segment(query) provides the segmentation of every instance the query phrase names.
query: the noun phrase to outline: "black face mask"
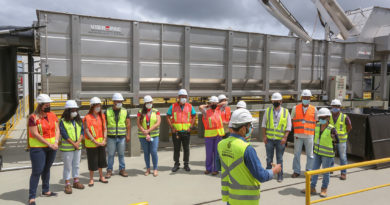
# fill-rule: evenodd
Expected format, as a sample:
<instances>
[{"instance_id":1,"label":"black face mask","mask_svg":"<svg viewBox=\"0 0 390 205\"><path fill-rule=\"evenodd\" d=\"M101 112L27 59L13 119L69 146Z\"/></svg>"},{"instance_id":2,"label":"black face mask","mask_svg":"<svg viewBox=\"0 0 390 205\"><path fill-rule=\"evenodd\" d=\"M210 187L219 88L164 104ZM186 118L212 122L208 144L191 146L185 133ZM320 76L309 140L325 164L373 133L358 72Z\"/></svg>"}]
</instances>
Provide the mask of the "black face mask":
<instances>
[{"instance_id":1,"label":"black face mask","mask_svg":"<svg viewBox=\"0 0 390 205\"><path fill-rule=\"evenodd\" d=\"M50 106L45 108L44 109L43 111L46 112L44 113L50 112L51 108Z\"/></svg>"},{"instance_id":2,"label":"black face mask","mask_svg":"<svg viewBox=\"0 0 390 205\"><path fill-rule=\"evenodd\" d=\"M274 102L273 105L275 108L279 107L281 103L279 102Z\"/></svg>"},{"instance_id":3,"label":"black face mask","mask_svg":"<svg viewBox=\"0 0 390 205\"><path fill-rule=\"evenodd\" d=\"M211 109L216 109L217 107L217 105L213 104L212 106L211 104Z\"/></svg>"}]
</instances>

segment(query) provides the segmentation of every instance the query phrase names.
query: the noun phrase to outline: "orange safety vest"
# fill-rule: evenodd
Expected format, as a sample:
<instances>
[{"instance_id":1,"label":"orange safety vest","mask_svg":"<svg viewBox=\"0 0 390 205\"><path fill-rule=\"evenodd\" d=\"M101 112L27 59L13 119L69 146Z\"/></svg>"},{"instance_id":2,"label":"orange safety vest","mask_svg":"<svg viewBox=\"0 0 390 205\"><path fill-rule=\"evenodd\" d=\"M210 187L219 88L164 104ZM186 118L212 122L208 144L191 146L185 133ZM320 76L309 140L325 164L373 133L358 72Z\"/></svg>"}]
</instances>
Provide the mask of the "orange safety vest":
<instances>
[{"instance_id":1,"label":"orange safety vest","mask_svg":"<svg viewBox=\"0 0 390 205\"><path fill-rule=\"evenodd\" d=\"M36 124L38 129L39 134L47 141L51 144L55 144L56 130L56 124L58 120L57 116L52 112L48 112L47 115L47 119L43 118L38 119L36 115L34 114L30 115L36 120ZM29 132L29 147L49 147L44 143L43 143L34 137L30 131Z\"/></svg>"},{"instance_id":2,"label":"orange safety vest","mask_svg":"<svg viewBox=\"0 0 390 205\"><path fill-rule=\"evenodd\" d=\"M83 121L85 122L85 120L89 131L92 135L94 137L95 141L99 143L103 142L104 136L104 127L106 123L104 114L101 118L100 114L96 119L93 114L88 114L84 117ZM94 148L97 146L96 145L92 140L91 141L87 135L85 138L85 147L90 148Z\"/></svg>"},{"instance_id":3,"label":"orange safety vest","mask_svg":"<svg viewBox=\"0 0 390 205\"><path fill-rule=\"evenodd\" d=\"M220 109L221 111L221 115L223 123L224 122L229 122L231 117L231 108L227 106L223 109L225 110L221 110L222 109L218 107L217 109Z\"/></svg>"},{"instance_id":4,"label":"orange safety vest","mask_svg":"<svg viewBox=\"0 0 390 205\"><path fill-rule=\"evenodd\" d=\"M204 116L202 117L203 123L205 128L204 137L210 137L223 136L225 135L222 118L221 115L221 111L218 109L212 110L214 109L208 109L206 112L206 116Z\"/></svg>"},{"instance_id":5,"label":"orange safety vest","mask_svg":"<svg viewBox=\"0 0 390 205\"><path fill-rule=\"evenodd\" d=\"M299 134L314 135L315 133L316 122L315 115L316 108L314 106L310 105L309 105L307 110L305 114L304 114L303 110L303 106L304 105L300 104L296 106L295 111L295 115L292 121L293 121L293 125L294 131L295 134Z\"/></svg>"},{"instance_id":6,"label":"orange safety vest","mask_svg":"<svg viewBox=\"0 0 390 205\"><path fill-rule=\"evenodd\" d=\"M179 104L180 103L176 103L172 105L172 113L171 122L176 131L187 131L191 126L191 117L192 105L188 103L185 103L183 110Z\"/></svg>"}]
</instances>

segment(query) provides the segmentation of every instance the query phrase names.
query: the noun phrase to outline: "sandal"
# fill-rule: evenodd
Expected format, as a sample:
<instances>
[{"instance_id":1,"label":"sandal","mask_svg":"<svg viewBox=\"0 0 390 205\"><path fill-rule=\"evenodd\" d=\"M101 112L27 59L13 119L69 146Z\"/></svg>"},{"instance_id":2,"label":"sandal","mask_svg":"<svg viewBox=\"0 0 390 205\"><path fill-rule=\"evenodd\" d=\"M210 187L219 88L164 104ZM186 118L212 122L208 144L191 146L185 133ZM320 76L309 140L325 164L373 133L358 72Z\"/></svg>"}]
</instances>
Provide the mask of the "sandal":
<instances>
[{"instance_id":1,"label":"sandal","mask_svg":"<svg viewBox=\"0 0 390 205\"><path fill-rule=\"evenodd\" d=\"M108 180L102 181L104 180L99 179L99 182L107 184L108 182Z\"/></svg>"},{"instance_id":2,"label":"sandal","mask_svg":"<svg viewBox=\"0 0 390 205\"><path fill-rule=\"evenodd\" d=\"M51 192L49 193L42 193L42 196L49 197L57 196L58 194L54 192L49 191Z\"/></svg>"}]
</instances>

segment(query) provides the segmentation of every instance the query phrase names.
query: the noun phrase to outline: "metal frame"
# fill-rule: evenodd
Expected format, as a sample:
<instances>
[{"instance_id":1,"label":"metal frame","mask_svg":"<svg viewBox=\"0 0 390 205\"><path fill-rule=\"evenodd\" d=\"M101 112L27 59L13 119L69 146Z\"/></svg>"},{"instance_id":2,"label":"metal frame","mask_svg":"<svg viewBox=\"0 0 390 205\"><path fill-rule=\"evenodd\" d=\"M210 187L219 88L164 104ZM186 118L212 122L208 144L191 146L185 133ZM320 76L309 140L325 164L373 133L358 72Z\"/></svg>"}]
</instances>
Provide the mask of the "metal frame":
<instances>
[{"instance_id":1,"label":"metal frame","mask_svg":"<svg viewBox=\"0 0 390 205\"><path fill-rule=\"evenodd\" d=\"M139 77L140 79L139 62L139 46L140 42L139 39L139 23L137 22L133 22L133 28L132 33L133 31L132 40L132 73L131 90L133 94L132 99L133 99L132 103L138 105L139 103L139 96L140 82Z\"/></svg>"},{"instance_id":2,"label":"metal frame","mask_svg":"<svg viewBox=\"0 0 390 205\"><path fill-rule=\"evenodd\" d=\"M80 49L81 51L80 44L80 21L79 16L75 15L70 15L71 21L71 48L72 52L71 57L71 87L70 98L73 99L79 100L81 89L82 91L81 74L81 68ZM48 39L47 35L45 38Z\"/></svg>"},{"instance_id":3,"label":"metal frame","mask_svg":"<svg viewBox=\"0 0 390 205\"><path fill-rule=\"evenodd\" d=\"M263 50L263 58L262 73L263 87L262 87L265 97L265 101L269 101L269 91L270 87L269 82L269 77L270 59L270 53L269 42L270 36L268 35L264 35Z\"/></svg>"},{"instance_id":4,"label":"metal frame","mask_svg":"<svg viewBox=\"0 0 390 205\"><path fill-rule=\"evenodd\" d=\"M233 31L228 31L226 45L226 56L225 75L225 92L227 92L228 97L231 101L232 97L232 67L233 61L232 63L233 55L233 35L234 35Z\"/></svg>"},{"instance_id":5,"label":"metal frame","mask_svg":"<svg viewBox=\"0 0 390 205\"><path fill-rule=\"evenodd\" d=\"M186 89L188 93L189 91L190 93L190 45L191 31L191 27L185 27L184 30L184 39L183 44L184 42L184 48L183 69L182 84L182 88Z\"/></svg>"},{"instance_id":6,"label":"metal frame","mask_svg":"<svg viewBox=\"0 0 390 205\"><path fill-rule=\"evenodd\" d=\"M299 37L297 40L296 38L296 43L295 60L295 76L294 78L295 90L298 92L296 96L297 96L296 100L299 101L301 96L301 70L302 64L301 60L302 52L302 41Z\"/></svg>"}]
</instances>

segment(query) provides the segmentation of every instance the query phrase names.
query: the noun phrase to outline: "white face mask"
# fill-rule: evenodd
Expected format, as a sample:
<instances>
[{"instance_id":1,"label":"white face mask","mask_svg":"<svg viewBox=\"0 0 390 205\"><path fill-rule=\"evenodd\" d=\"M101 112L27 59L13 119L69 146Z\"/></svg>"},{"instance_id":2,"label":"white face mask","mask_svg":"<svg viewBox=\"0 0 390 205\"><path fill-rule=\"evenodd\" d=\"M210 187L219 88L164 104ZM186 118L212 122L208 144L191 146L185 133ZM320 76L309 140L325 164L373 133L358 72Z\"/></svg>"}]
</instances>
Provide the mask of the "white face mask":
<instances>
[{"instance_id":1,"label":"white face mask","mask_svg":"<svg viewBox=\"0 0 390 205\"><path fill-rule=\"evenodd\" d=\"M187 100L186 98L180 98L180 102L181 104L185 104Z\"/></svg>"},{"instance_id":2,"label":"white face mask","mask_svg":"<svg viewBox=\"0 0 390 205\"><path fill-rule=\"evenodd\" d=\"M95 108L94 109L95 112L100 112L101 110L101 108L99 107L97 107Z\"/></svg>"},{"instance_id":3,"label":"white face mask","mask_svg":"<svg viewBox=\"0 0 390 205\"><path fill-rule=\"evenodd\" d=\"M122 103L118 103L114 106L116 106L116 108L121 108L122 107Z\"/></svg>"},{"instance_id":4,"label":"white face mask","mask_svg":"<svg viewBox=\"0 0 390 205\"><path fill-rule=\"evenodd\" d=\"M152 108L152 104L150 103L148 103L145 105L147 109L151 109Z\"/></svg>"},{"instance_id":5,"label":"white face mask","mask_svg":"<svg viewBox=\"0 0 390 205\"><path fill-rule=\"evenodd\" d=\"M71 112L71 117L73 118L77 117L78 113L76 112Z\"/></svg>"}]
</instances>

